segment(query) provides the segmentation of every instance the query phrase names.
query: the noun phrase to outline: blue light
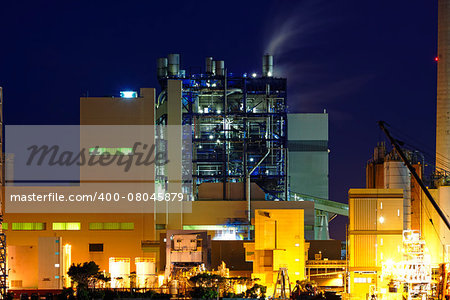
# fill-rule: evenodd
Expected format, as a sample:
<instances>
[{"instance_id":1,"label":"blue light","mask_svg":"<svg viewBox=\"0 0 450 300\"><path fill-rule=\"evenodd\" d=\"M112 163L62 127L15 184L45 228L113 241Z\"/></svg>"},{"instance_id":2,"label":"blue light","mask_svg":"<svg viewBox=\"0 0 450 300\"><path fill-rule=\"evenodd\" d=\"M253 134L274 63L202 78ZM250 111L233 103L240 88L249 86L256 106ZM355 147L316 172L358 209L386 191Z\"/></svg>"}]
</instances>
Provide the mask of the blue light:
<instances>
[{"instance_id":1,"label":"blue light","mask_svg":"<svg viewBox=\"0 0 450 300\"><path fill-rule=\"evenodd\" d=\"M133 91L121 91L120 93L120 97L125 98L136 98L138 97L137 92Z\"/></svg>"}]
</instances>

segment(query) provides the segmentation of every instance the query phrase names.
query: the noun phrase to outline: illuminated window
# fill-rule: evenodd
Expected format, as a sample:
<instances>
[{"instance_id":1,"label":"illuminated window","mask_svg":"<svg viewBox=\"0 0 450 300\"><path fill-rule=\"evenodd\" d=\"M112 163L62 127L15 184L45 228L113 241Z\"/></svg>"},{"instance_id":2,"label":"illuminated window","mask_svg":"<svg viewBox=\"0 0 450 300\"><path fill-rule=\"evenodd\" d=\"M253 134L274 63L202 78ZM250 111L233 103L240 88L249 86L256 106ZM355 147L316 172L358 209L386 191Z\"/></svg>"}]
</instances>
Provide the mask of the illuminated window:
<instances>
[{"instance_id":1,"label":"illuminated window","mask_svg":"<svg viewBox=\"0 0 450 300\"><path fill-rule=\"evenodd\" d=\"M2 230L8 230L8 223L2 223Z\"/></svg>"},{"instance_id":2,"label":"illuminated window","mask_svg":"<svg viewBox=\"0 0 450 300\"><path fill-rule=\"evenodd\" d=\"M89 229L92 230L102 230L103 228L103 223L89 223Z\"/></svg>"},{"instance_id":3,"label":"illuminated window","mask_svg":"<svg viewBox=\"0 0 450 300\"><path fill-rule=\"evenodd\" d=\"M46 223L12 223L12 230L46 230Z\"/></svg>"},{"instance_id":4,"label":"illuminated window","mask_svg":"<svg viewBox=\"0 0 450 300\"><path fill-rule=\"evenodd\" d=\"M89 229L92 230L134 230L134 223L130 222L121 222L123 223L115 222L107 222L103 223L89 223Z\"/></svg>"},{"instance_id":5,"label":"illuminated window","mask_svg":"<svg viewBox=\"0 0 450 300\"><path fill-rule=\"evenodd\" d=\"M95 155L107 155L105 154L114 155L132 155L133 153L133 148L112 148L96 147L92 147L94 148L89 148L89 154L92 155L95 151Z\"/></svg>"},{"instance_id":6,"label":"illuminated window","mask_svg":"<svg viewBox=\"0 0 450 300\"><path fill-rule=\"evenodd\" d=\"M81 228L81 223L73 222L61 222L57 223L52 223L52 229L55 230L80 230Z\"/></svg>"}]
</instances>

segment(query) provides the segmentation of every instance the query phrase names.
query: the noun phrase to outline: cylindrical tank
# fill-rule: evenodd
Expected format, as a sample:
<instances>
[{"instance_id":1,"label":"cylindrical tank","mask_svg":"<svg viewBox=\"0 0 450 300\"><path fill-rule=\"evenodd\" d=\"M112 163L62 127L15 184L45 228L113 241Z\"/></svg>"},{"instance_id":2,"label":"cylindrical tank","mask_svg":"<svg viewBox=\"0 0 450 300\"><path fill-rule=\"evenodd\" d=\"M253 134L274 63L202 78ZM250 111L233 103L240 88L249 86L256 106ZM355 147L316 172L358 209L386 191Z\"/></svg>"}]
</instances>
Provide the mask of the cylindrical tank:
<instances>
[{"instance_id":1,"label":"cylindrical tank","mask_svg":"<svg viewBox=\"0 0 450 300\"><path fill-rule=\"evenodd\" d=\"M205 66L206 74L213 75L214 75L215 71L215 60L214 62L213 57L206 57L205 62Z\"/></svg>"},{"instance_id":2,"label":"cylindrical tank","mask_svg":"<svg viewBox=\"0 0 450 300\"><path fill-rule=\"evenodd\" d=\"M217 60L219 61L215 61L215 74L218 76L225 76L225 70L224 61L222 60Z\"/></svg>"},{"instance_id":3,"label":"cylindrical tank","mask_svg":"<svg viewBox=\"0 0 450 300\"><path fill-rule=\"evenodd\" d=\"M403 162L399 161L384 161L384 184L386 189L403 189L403 197L404 201L403 208L403 230L409 230L411 227L411 184L410 173L408 169Z\"/></svg>"},{"instance_id":4,"label":"cylindrical tank","mask_svg":"<svg viewBox=\"0 0 450 300\"><path fill-rule=\"evenodd\" d=\"M126 258L110 257L109 262L109 272L111 276L111 288L130 288L130 258Z\"/></svg>"},{"instance_id":5,"label":"cylindrical tank","mask_svg":"<svg viewBox=\"0 0 450 300\"><path fill-rule=\"evenodd\" d=\"M151 278L155 275L156 271L155 264L154 260L152 258L144 257L137 257L135 258L136 270L136 279L137 287L140 288L145 288L150 287L150 286L152 282Z\"/></svg>"},{"instance_id":6,"label":"cylindrical tank","mask_svg":"<svg viewBox=\"0 0 450 300\"><path fill-rule=\"evenodd\" d=\"M262 64L262 76L265 77L273 77L273 56L269 54L265 54L263 57Z\"/></svg>"},{"instance_id":7,"label":"cylindrical tank","mask_svg":"<svg viewBox=\"0 0 450 300\"><path fill-rule=\"evenodd\" d=\"M158 58L157 63L157 77L159 78L163 78L167 76L168 68L168 59L166 58Z\"/></svg>"},{"instance_id":8,"label":"cylindrical tank","mask_svg":"<svg viewBox=\"0 0 450 300\"><path fill-rule=\"evenodd\" d=\"M168 75L171 76L177 76L179 75L180 65L180 55L178 54L169 54L168 57Z\"/></svg>"}]
</instances>

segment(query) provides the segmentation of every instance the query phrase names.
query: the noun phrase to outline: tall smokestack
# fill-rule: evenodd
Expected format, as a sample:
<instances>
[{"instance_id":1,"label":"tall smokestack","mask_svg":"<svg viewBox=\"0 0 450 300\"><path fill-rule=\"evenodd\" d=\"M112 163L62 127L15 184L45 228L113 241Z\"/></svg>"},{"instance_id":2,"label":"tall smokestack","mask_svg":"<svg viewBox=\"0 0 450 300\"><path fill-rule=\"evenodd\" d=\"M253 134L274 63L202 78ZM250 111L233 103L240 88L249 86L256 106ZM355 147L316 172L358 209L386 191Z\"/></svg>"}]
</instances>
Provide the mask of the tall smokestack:
<instances>
[{"instance_id":1,"label":"tall smokestack","mask_svg":"<svg viewBox=\"0 0 450 300\"><path fill-rule=\"evenodd\" d=\"M450 8L450 0L439 0L438 9L438 53L437 60L438 64L437 81L437 113L436 136L436 164L437 168L450 169L450 93L450 71L449 67L450 63Z\"/></svg>"}]
</instances>

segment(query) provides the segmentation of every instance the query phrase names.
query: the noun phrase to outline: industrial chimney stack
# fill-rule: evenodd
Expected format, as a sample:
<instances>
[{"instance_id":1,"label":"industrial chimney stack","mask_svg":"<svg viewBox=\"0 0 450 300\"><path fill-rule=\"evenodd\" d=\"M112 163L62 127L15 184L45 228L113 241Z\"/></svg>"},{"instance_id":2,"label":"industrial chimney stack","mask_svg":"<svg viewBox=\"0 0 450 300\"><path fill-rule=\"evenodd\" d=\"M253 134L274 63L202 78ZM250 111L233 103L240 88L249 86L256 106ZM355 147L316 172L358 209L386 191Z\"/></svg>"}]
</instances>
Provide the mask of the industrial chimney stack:
<instances>
[{"instance_id":1,"label":"industrial chimney stack","mask_svg":"<svg viewBox=\"0 0 450 300\"><path fill-rule=\"evenodd\" d=\"M439 0L438 11L438 55L436 59L438 63L437 82L437 112L436 135L436 162L437 172L439 169L450 170L450 98L450 44L450 0Z\"/></svg>"}]
</instances>

